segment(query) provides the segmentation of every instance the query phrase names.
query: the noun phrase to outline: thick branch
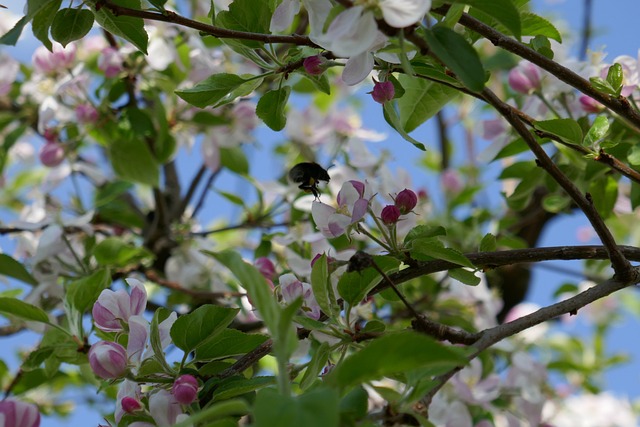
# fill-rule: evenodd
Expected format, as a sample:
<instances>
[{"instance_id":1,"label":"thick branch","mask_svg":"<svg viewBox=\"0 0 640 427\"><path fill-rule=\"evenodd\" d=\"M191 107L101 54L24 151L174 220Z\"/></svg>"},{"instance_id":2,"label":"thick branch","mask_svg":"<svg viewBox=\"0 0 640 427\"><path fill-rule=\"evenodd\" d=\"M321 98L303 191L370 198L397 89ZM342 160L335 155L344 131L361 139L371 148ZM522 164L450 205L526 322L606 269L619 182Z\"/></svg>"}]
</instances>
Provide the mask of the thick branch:
<instances>
[{"instance_id":1,"label":"thick branch","mask_svg":"<svg viewBox=\"0 0 640 427\"><path fill-rule=\"evenodd\" d=\"M494 107L511 125L522 138L536 157L540 166L561 186L584 213L588 219L604 245L607 249L614 271L618 280L627 281L631 274L631 265L618 248L614 238L595 208L589 194L583 195L571 180L556 166L526 127L522 120L515 114L513 108L501 100L489 89L485 88L482 93L488 103Z\"/></svg>"}]
</instances>

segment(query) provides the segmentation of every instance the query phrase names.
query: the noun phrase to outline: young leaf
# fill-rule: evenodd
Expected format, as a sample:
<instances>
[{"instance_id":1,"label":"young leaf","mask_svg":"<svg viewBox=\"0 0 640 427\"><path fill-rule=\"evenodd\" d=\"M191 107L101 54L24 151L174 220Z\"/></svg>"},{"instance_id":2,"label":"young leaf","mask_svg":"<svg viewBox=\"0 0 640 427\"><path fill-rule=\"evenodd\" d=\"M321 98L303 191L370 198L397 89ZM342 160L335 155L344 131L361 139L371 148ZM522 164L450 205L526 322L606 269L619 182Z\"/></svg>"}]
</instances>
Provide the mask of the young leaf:
<instances>
[{"instance_id":1,"label":"young leaf","mask_svg":"<svg viewBox=\"0 0 640 427\"><path fill-rule=\"evenodd\" d=\"M584 145L598 151L601 140L607 135L610 126L608 118L604 115L599 115L594 121L591 127L584 138Z\"/></svg>"},{"instance_id":2,"label":"young leaf","mask_svg":"<svg viewBox=\"0 0 640 427\"><path fill-rule=\"evenodd\" d=\"M449 276L454 279L466 285L471 286L477 286L481 282L481 278L476 276L474 272L461 268L455 269L449 270Z\"/></svg>"},{"instance_id":3,"label":"young leaf","mask_svg":"<svg viewBox=\"0 0 640 427\"><path fill-rule=\"evenodd\" d=\"M484 69L477 53L473 47L469 44L463 36L448 28L440 26L437 26L432 29L425 32L425 37L430 49L434 52L436 56L446 64L458 77L466 87L475 92L479 92L483 90L486 78Z\"/></svg>"},{"instance_id":4,"label":"young leaf","mask_svg":"<svg viewBox=\"0 0 640 427\"><path fill-rule=\"evenodd\" d=\"M234 147L220 147L220 162L223 166L232 171L238 174L243 175L247 175L249 172L249 163L245 154L241 147L238 146Z\"/></svg>"},{"instance_id":5,"label":"young leaf","mask_svg":"<svg viewBox=\"0 0 640 427\"><path fill-rule=\"evenodd\" d=\"M335 300L329 279L329 275L326 255L324 254L319 258L317 259L313 266L311 276L311 282L312 290L317 302L323 312L328 315L334 312L332 307L335 303Z\"/></svg>"},{"instance_id":6,"label":"young leaf","mask_svg":"<svg viewBox=\"0 0 640 427\"><path fill-rule=\"evenodd\" d=\"M409 331L404 331L396 333L391 333L372 341L368 346L336 365L332 371L325 378L326 383L343 389L355 385L396 373L404 372L418 368L435 367L445 367L450 368L467 364L466 360L458 349L444 345L425 335Z\"/></svg>"},{"instance_id":7,"label":"young leaf","mask_svg":"<svg viewBox=\"0 0 640 427\"><path fill-rule=\"evenodd\" d=\"M606 80L611 86L615 91L616 96L620 96L619 95L622 89L624 77L622 66L618 63L613 63L609 68L607 75Z\"/></svg>"},{"instance_id":8,"label":"young leaf","mask_svg":"<svg viewBox=\"0 0 640 427\"><path fill-rule=\"evenodd\" d=\"M92 28L94 21L94 16L92 12L86 9L65 8L60 10L56 13L51 26L51 34L52 38L64 46L73 41L83 38Z\"/></svg>"},{"instance_id":9,"label":"young leaf","mask_svg":"<svg viewBox=\"0 0 640 427\"><path fill-rule=\"evenodd\" d=\"M322 370L326 365L331 352L329 344L326 342L322 342L320 346L315 351L311 359L301 380L300 385L301 389L306 390L318 379L318 376Z\"/></svg>"},{"instance_id":10,"label":"young leaf","mask_svg":"<svg viewBox=\"0 0 640 427\"><path fill-rule=\"evenodd\" d=\"M450 87L427 80L415 77L400 75L398 79L405 91L404 95L397 100L399 120L399 126L389 123L395 128L400 131L411 132L427 120L432 117L457 95L458 91ZM420 70L416 67L414 67L417 73L425 74L422 72L430 69L423 67L426 70ZM387 114L387 105L391 103L385 103L385 111Z\"/></svg>"},{"instance_id":11,"label":"young leaf","mask_svg":"<svg viewBox=\"0 0 640 427\"><path fill-rule=\"evenodd\" d=\"M400 121L401 120L396 111L394 106L394 102L390 101L383 104L383 111L385 119L390 126L394 129L406 140L422 151L426 151L425 145L416 140L407 133L404 129Z\"/></svg>"},{"instance_id":12,"label":"young leaf","mask_svg":"<svg viewBox=\"0 0 640 427\"><path fill-rule=\"evenodd\" d=\"M440 241L432 238L420 238L411 241L410 251L412 255L420 256L421 255L431 257L436 259L440 259L471 268L476 268L469 260L469 259L460 252L454 249L444 247Z\"/></svg>"},{"instance_id":13,"label":"young leaf","mask_svg":"<svg viewBox=\"0 0 640 427\"><path fill-rule=\"evenodd\" d=\"M354 306L358 304L364 299L368 292L376 286L382 280L380 275L374 268L368 268L359 272L349 272L342 275L339 280L337 287L340 295L350 306ZM385 256L374 256L374 260L379 268L387 274L398 269L400 263L397 259Z\"/></svg>"},{"instance_id":14,"label":"young leaf","mask_svg":"<svg viewBox=\"0 0 640 427\"><path fill-rule=\"evenodd\" d=\"M258 102L256 109L257 116L270 128L275 131L280 131L286 126L286 119L285 110L291 90L290 86L285 86L277 90L272 90L265 93Z\"/></svg>"},{"instance_id":15,"label":"young leaf","mask_svg":"<svg viewBox=\"0 0 640 427\"><path fill-rule=\"evenodd\" d=\"M109 286L111 282L111 275L107 269L100 269L89 276L83 277L67 285L65 298L71 306L78 310L79 314L89 311L97 300L101 292Z\"/></svg>"},{"instance_id":16,"label":"young leaf","mask_svg":"<svg viewBox=\"0 0 640 427\"><path fill-rule=\"evenodd\" d=\"M481 252L490 252L495 251L497 246L496 239L495 235L491 234L492 233L487 233L482 239L480 243L479 250Z\"/></svg>"},{"instance_id":17,"label":"young leaf","mask_svg":"<svg viewBox=\"0 0 640 427\"><path fill-rule=\"evenodd\" d=\"M170 332L171 337L175 345L184 351L189 352L195 349L213 339L227 327L235 317L240 309L222 307L211 305L204 305L189 313L178 318L173 325Z\"/></svg>"}]
</instances>

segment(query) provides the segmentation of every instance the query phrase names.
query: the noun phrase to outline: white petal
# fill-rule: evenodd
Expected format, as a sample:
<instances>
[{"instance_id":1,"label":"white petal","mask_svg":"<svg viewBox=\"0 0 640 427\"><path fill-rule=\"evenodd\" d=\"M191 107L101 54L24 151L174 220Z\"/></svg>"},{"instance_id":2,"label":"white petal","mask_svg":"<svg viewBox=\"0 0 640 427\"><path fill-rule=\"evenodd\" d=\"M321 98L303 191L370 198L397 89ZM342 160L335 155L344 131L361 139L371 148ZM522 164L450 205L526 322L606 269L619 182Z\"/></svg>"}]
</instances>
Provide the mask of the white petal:
<instances>
[{"instance_id":1,"label":"white petal","mask_svg":"<svg viewBox=\"0 0 640 427\"><path fill-rule=\"evenodd\" d=\"M345 83L350 86L356 85L366 78L372 71L374 64L374 58L371 52L366 51L358 55L350 57L343 70L342 78Z\"/></svg>"},{"instance_id":2,"label":"white petal","mask_svg":"<svg viewBox=\"0 0 640 427\"><path fill-rule=\"evenodd\" d=\"M270 32L279 32L287 30L292 25L294 17L300 12L300 4L299 0L283 0L276 9L271 19L270 28Z\"/></svg>"},{"instance_id":3,"label":"white petal","mask_svg":"<svg viewBox=\"0 0 640 427\"><path fill-rule=\"evenodd\" d=\"M431 6L431 0L382 0L379 4L384 20L391 26L397 28L403 28L416 23L420 21L429 10Z\"/></svg>"}]
</instances>

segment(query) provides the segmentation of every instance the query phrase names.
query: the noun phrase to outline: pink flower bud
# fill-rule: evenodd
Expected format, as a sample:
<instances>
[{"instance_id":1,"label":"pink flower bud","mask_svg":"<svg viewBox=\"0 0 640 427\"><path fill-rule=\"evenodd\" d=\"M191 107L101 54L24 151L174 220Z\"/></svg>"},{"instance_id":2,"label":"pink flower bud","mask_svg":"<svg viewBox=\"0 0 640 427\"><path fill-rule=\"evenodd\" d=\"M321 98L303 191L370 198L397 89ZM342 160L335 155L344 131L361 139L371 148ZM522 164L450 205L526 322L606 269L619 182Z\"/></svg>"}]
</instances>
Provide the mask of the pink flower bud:
<instances>
[{"instance_id":1,"label":"pink flower bud","mask_svg":"<svg viewBox=\"0 0 640 427\"><path fill-rule=\"evenodd\" d=\"M89 104L80 104L76 106L75 112L77 118L80 123L95 123L99 116L99 114L95 107Z\"/></svg>"},{"instance_id":2,"label":"pink flower bud","mask_svg":"<svg viewBox=\"0 0 640 427\"><path fill-rule=\"evenodd\" d=\"M65 156L64 149L60 143L56 141L47 141L41 148L39 154L39 158L42 164L48 167L53 167L57 166L64 160Z\"/></svg>"},{"instance_id":3,"label":"pink flower bud","mask_svg":"<svg viewBox=\"0 0 640 427\"><path fill-rule=\"evenodd\" d=\"M303 62L303 66L306 72L311 75L321 75L325 71L326 67L326 59L320 55L316 55L305 58Z\"/></svg>"},{"instance_id":4,"label":"pink flower bud","mask_svg":"<svg viewBox=\"0 0 640 427\"><path fill-rule=\"evenodd\" d=\"M122 408L124 412L131 414L132 414L139 411L143 409L141 402L135 398L130 396L125 396L127 397L122 398L121 403Z\"/></svg>"},{"instance_id":5,"label":"pink flower bud","mask_svg":"<svg viewBox=\"0 0 640 427\"><path fill-rule=\"evenodd\" d=\"M584 95L579 97L579 102L583 110L588 113L597 113L603 110L603 106L598 102L594 99L588 96Z\"/></svg>"},{"instance_id":6,"label":"pink flower bud","mask_svg":"<svg viewBox=\"0 0 640 427\"><path fill-rule=\"evenodd\" d=\"M401 211L397 206L393 205L386 205L382 210L381 214L381 218L384 224L388 225L392 225L396 223L401 215Z\"/></svg>"},{"instance_id":7,"label":"pink flower bud","mask_svg":"<svg viewBox=\"0 0 640 427\"><path fill-rule=\"evenodd\" d=\"M446 169L448 170L443 171L441 175L441 181L443 188L447 191L455 194L460 192L463 188L463 184L460 176L457 171L450 169Z\"/></svg>"},{"instance_id":8,"label":"pink flower bud","mask_svg":"<svg viewBox=\"0 0 640 427\"><path fill-rule=\"evenodd\" d=\"M187 405L195 401L197 396L198 390L199 385L197 379L191 375L187 374L181 376L177 378L172 387L172 393L177 401L183 404Z\"/></svg>"},{"instance_id":9,"label":"pink flower bud","mask_svg":"<svg viewBox=\"0 0 640 427\"><path fill-rule=\"evenodd\" d=\"M257 267L261 274L267 279L272 280L275 273L275 266L271 260L265 257L258 257L254 262L254 266Z\"/></svg>"},{"instance_id":10,"label":"pink flower bud","mask_svg":"<svg viewBox=\"0 0 640 427\"><path fill-rule=\"evenodd\" d=\"M395 90L392 82L388 81L375 81L374 88L370 93L375 102L382 104L393 99L395 95Z\"/></svg>"},{"instance_id":11,"label":"pink flower bud","mask_svg":"<svg viewBox=\"0 0 640 427\"><path fill-rule=\"evenodd\" d=\"M509 72L508 79L509 84L513 90L524 94L528 94L540 88L540 74L538 68L534 65L528 62L521 62L518 66L514 68Z\"/></svg>"},{"instance_id":12,"label":"pink flower bud","mask_svg":"<svg viewBox=\"0 0 640 427\"><path fill-rule=\"evenodd\" d=\"M91 346L88 355L90 365L95 374L104 379L112 379L122 377L126 370L127 364L127 356L125 348L119 344L113 342L101 341Z\"/></svg>"},{"instance_id":13,"label":"pink flower bud","mask_svg":"<svg viewBox=\"0 0 640 427\"><path fill-rule=\"evenodd\" d=\"M124 58L122 54L116 49L112 47L108 47L103 49L98 60L98 68L103 71L107 78L112 78L117 76L124 68L123 64Z\"/></svg>"},{"instance_id":14,"label":"pink flower bud","mask_svg":"<svg viewBox=\"0 0 640 427\"><path fill-rule=\"evenodd\" d=\"M406 214L412 211L417 205L418 197L414 191L407 189L403 189L396 197L394 201L396 206L400 210L401 214Z\"/></svg>"},{"instance_id":15,"label":"pink flower bud","mask_svg":"<svg viewBox=\"0 0 640 427\"><path fill-rule=\"evenodd\" d=\"M2 426L21 427L38 427L40 424L40 414L37 407L35 405L21 401L8 399L6 400L0 401L0 420L3 420Z\"/></svg>"}]
</instances>

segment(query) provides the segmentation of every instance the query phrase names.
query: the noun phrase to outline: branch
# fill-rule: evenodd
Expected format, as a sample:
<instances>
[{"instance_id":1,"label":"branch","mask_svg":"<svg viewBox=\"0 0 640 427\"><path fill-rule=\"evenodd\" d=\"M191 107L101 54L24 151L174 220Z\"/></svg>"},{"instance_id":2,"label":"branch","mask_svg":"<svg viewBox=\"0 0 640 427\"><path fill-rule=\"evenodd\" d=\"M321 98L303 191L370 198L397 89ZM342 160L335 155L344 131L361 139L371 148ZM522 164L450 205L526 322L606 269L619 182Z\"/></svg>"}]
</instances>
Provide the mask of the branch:
<instances>
[{"instance_id":1,"label":"branch","mask_svg":"<svg viewBox=\"0 0 640 427\"><path fill-rule=\"evenodd\" d=\"M514 108L503 102L490 89L486 88L481 92L488 103L494 107L511 125L522 138L536 157L539 165L561 186L584 213L606 248L617 278L622 281L627 281L631 276L632 267L619 249L611 233L598 213L593 204L590 193L583 195L571 180L556 166L526 127L523 121L514 112Z\"/></svg>"},{"instance_id":2,"label":"branch","mask_svg":"<svg viewBox=\"0 0 640 427\"><path fill-rule=\"evenodd\" d=\"M284 43L315 47L320 48L306 36L300 35L292 35L288 36L253 33L226 29L214 26L190 19L168 10L163 13L158 13L128 8L117 5L108 0L97 0L95 3L96 9L103 7L107 8L116 16L129 16L148 20L166 22L175 24L194 29L211 36L218 38L230 38L244 40L252 40L267 43Z\"/></svg>"}]
</instances>

